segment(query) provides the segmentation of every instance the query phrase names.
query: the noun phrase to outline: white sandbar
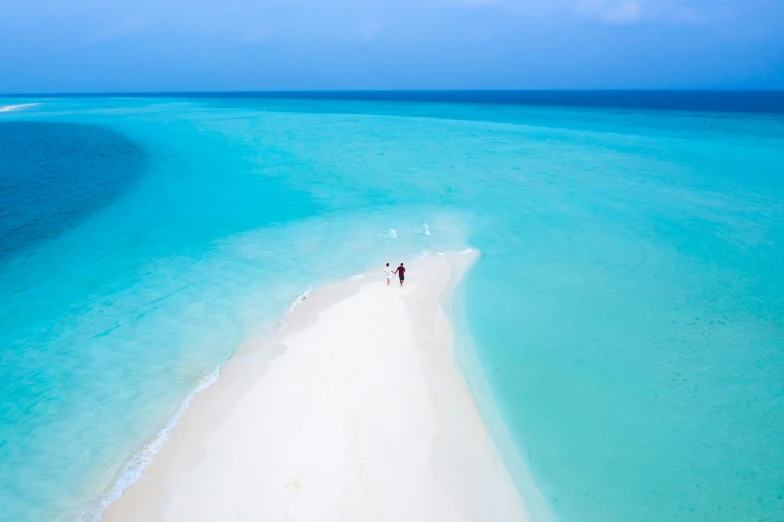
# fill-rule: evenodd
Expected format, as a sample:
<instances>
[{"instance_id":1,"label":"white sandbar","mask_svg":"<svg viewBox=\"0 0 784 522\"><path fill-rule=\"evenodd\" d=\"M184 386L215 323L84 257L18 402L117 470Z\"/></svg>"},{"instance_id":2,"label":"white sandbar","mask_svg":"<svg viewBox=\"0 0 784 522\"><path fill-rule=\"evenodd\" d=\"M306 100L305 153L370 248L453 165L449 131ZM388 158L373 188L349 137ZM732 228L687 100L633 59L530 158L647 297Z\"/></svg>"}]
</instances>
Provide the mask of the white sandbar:
<instances>
[{"instance_id":1,"label":"white sandbar","mask_svg":"<svg viewBox=\"0 0 784 522\"><path fill-rule=\"evenodd\" d=\"M105 512L104 521L243 521L308 522L351 521L426 522L471 521L481 522L529 520L511 478L496 458L476 406L453 360L451 326L439 311L438 297L462 275L476 257L476 252L451 255L424 258L408 268L406 286L384 285L380 267L377 276L355 279L315 292L285 319L289 326L272 342L256 342L244 347L225 367L218 383L199 394L141 480L135 483Z\"/></svg>"}]
</instances>

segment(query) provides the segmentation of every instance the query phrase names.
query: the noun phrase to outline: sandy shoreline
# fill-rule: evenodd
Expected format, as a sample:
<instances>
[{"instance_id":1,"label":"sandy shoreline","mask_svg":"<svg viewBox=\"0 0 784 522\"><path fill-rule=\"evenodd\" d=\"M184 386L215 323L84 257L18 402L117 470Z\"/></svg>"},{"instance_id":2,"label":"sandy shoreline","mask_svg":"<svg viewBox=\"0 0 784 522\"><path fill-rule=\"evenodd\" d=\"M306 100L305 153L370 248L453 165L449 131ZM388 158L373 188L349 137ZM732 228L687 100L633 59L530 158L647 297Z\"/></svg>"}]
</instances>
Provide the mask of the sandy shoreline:
<instances>
[{"instance_id":1,"label":"sandy shoreline","mask_svg":"<svg viewBox=\"0 0 784 522\"><path fill-rule=\"evenodd\" d=\"M521 521L529 519L512 480L497 460L479 413L452 356L452 329L439 309L439 296L465 273L476 257L476 252L425 258L410 266L406 287L384 286L381 276L352 279L315 292L286 318L287 328L273 341L250 341L224 368L219 382L197 396L163 448L143 474L104 514L104 521L211 521L218 520L323 521L327 520L444 521Z\"/></svg>"}]
</instances>

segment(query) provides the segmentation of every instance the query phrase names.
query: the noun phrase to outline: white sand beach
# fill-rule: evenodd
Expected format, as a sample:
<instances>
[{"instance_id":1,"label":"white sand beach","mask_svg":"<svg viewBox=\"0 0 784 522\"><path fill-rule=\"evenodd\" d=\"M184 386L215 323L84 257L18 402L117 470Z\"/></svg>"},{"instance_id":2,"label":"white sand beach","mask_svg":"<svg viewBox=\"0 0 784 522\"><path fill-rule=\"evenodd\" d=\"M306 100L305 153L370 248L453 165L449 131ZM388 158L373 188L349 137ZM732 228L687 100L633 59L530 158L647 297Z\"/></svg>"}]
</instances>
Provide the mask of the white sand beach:
<instances>
[{"instance_id":1,"label":"white sand beach","mask_svg":"<svg viewBox=\"0 0 784 522\"><path fill-rule=\"evenodd\" d=\"M273 341L252 341L226 365L218 382L198 395L162 450L144 473L104 514L104 521L301 521L310 522L343 521L435 522L440 521L526 521L528 516L509 475L497 459L471 395L453 360L452 330L437 303L462 275L478 255L474 252L443 256L430 256L409 266L405 288L399 288L396 279L386 288L380 266L377 273L316 291L285 319L289 326Z\"/></svg>"}]
</instances>

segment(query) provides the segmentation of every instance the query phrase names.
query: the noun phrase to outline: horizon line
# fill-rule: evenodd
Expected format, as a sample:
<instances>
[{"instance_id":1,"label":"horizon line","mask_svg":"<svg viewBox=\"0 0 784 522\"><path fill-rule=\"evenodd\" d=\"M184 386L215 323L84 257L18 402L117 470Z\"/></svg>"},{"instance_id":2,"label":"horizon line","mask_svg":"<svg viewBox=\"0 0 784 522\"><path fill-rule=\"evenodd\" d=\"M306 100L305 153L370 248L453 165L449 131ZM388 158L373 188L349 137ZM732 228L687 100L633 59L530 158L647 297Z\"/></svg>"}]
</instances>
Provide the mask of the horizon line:
<instances>
[{"instance_id":1,"label":"horizon line","mask_svg":"<svg viewBox=\"0 0 784 522\"><path fill-rule=\"evenodd\" d=\"M151 96L167 95L232 94L305 94L376 93L572 93L576 92L589 93L619 93L623 92L640 93L784 93L784 88L773 89L769 88L539 88L533 89L521 88L519 89L272 89L250 90L245 89L227 90L160 90L138 91L70 91L28 92L0 92L0 97L66 96L109 96L128 95Z\"/></svg>"},{"instance_id":2,"label":"horizon line","mask_svg":"<svg viewBox=\"0 0 784 522\"><path fill-rule=\"evenodd\" d=\"M684 111L693 112L784 114L784 90L744 89L602 89L440 90L302 90L280 91L171 91L54 93L0 94L0 99L35 100L56 99L99 99L124 98L128 99L235 100L289 100L333 102L420 103L443 104L482 104L500 106L554 107Z\"/></svg>"}]
</instances>

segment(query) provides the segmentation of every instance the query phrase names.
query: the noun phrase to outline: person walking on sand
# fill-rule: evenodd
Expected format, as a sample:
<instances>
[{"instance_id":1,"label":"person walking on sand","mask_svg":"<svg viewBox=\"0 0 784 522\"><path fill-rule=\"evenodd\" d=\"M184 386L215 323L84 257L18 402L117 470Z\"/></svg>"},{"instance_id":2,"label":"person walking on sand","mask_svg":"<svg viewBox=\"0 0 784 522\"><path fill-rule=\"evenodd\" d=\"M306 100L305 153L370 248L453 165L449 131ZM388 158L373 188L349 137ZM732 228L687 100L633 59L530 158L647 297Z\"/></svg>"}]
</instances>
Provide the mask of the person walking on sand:
<instances>
[{"instance_id":1,"label":"person walking on sand","mask_svg":"<svg viewBox=\"0 0 784 522\"><path fill-rule=\"evenodd\" d=\"M388 263L386 263L386 267L385 265L384 271L386 278L386 285L389 286L392 276L392 270Z\"/></svg>"},{"instance_id":2,"label":"person walking on sand","mask_svg":"<svg viewBox=\"0 0 784 522\"><path fill-rule=\"evenodd\" d=\"M404 278L406 269L405 268L402 262L400 265L393 273L397 274L399 275L400 285L402 287L404 283Z\"/></svg>"}]
</instances>

